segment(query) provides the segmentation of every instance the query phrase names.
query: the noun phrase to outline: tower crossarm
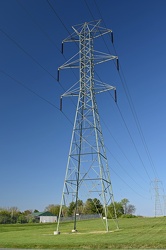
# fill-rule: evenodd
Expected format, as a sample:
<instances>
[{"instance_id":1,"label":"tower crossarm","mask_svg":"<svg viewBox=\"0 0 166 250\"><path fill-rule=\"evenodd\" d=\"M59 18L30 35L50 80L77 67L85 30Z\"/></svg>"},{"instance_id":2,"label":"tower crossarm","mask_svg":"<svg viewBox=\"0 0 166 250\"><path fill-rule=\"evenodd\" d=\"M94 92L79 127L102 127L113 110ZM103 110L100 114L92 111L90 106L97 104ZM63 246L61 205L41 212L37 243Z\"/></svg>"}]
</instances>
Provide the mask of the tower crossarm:
<instances>
[{"instance_id":1,"label":"tower crossarm","mask_svg":"<svg viewBox=\"0 0 166 250\"><path fill-rule=\"evenodd\" d=\"M65 39L64 39L62 43L67 42L79 42L79 36L84 32L85 36L87 33L91 35L92 39L97 38L103 35L110 33L112 34L112 30L110 29L105 28L98 25L101 23L101 20L96 20L98 21L85 22L84 24L80 24L72 26L74 33L73 33ZM85 27L88 27L88 30L85 31Z\"/></svg>"},{"instance_id":2,"label":"tower crossarm","mask_svg":"<svg viewBox=\"0 0 166 250\"><path fill-rule=\"evenodd\" d=\"M95 65L105 62L112 60L118 60L118 58L119 57L115 56L101 52L98 51L94 51L94 56L93 58L94 65ZM73 60L77 55L78 57L78 53L71 58L65 63L61 66L57 69L59 70L62 69L75 68L79 68L80 64L80 60L79 58L75 60ZM92 58L89 57L89 60L92 60ZM96 55L95 53L96 52Z\"/></svg>"},{"instance_id":3,"label":"tower crossarm","mask_svg":"<svg viewBox=\"0 0 166 250\"><path fill-rule=\"evenodd\" d=\"M91 39L99 37L106 34L111 33L112 41L113 43L113 34L112 30L101 27L99 25L101 21L102 20L96 20L98 21L86 22L83 24L81 24L73 26L72 27L74 31L74 32L65 39L62 42L62 54L63 52L64 43L69 42L80 42L80 35L81 35L83 31L86 36L86 32L87 33L91 35ZM85 31L85 27L88 26L88 31Z\"/></svg>"},{"instance_id":4,"label":"tower crossarm","mask_svg":"<svg viewBox=\"0 0 166 250\"><path fill-rule=\"evenodd\" d=\"M94 65L98 64L112 60L116 59L117 61L118 57L116 56L115 56L108 54L98 51L94 51L94 55L93 59L94 61Z\"/></svg>"}]
</instances>

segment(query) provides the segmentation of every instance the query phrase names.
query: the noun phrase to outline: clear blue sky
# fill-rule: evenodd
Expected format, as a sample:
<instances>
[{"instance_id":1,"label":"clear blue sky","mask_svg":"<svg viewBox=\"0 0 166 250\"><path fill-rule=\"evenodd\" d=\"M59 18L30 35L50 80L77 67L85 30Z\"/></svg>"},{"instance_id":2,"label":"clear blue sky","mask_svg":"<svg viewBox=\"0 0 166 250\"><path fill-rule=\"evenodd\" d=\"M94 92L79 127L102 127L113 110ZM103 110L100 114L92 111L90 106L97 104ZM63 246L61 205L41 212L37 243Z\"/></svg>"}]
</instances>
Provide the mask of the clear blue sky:
<instances>
[{"instance_id":1,"label":"clear blue sky","mask_svg":"<svg viewBox=\"0 0 166 250\"><path fill-rule=\"evenodd\" d=\"M96 0L60 0L34 0L0 0L0 6L0 142L0 207L17 206L22 212L26 209L37 209L41 211L49 204L59 204L60 202L72 130L75 108L70 99L65 99L63 107L64 114L59 111L59 98L77 79L71 70L65 70L61 72L60 85L56 80L58 67L77 52L77 47L74 43L65 45L64 56L60 53L61 41L73 32L71 26L88 21L103 19L101 26L114 30L114 43L120 63L120 77L112 62L96 67L96 71L102 80L116 87L118 96L118 108L109 94L104 94L97 97L98 105L108 158L115 200L119 201L127 197L136 208L136 214L154 216L154 187L153 182L156 177L159 181L159 190L162 204L165 186L166 166L165 150L166 146L166 114L165 110L166 104L166 72L165 68L166 48L166 0L106 0L102 1ZM102 39L96 44L98 50L108 53L108 47L112 55L116 55L111 42L107 37L104 44ZM131 108L133 104L139 121L135 120ZM144 138L147 146L147 151L143 143ZM143 141L140 137L143 132ZM129 90L130 96L126 95ZM141 127L141 132L137 131Z\"/></svg>"}]
</instances>

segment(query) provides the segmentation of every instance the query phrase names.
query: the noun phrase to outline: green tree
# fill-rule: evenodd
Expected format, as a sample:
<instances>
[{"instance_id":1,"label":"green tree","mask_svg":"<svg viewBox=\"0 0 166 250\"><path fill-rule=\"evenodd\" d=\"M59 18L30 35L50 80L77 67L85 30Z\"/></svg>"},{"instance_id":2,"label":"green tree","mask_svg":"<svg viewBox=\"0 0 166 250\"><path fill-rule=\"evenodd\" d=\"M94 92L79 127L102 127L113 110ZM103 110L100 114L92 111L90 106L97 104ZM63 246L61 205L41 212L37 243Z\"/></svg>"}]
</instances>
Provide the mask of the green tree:
<instances>
[{"instance_id":1,"label":"green tree","mask_svg":"<svg viewBox=\"0 0 166 250\"><path fill-rule=\"evenodd\" d=\"M102 213L103 209L101 202L96 198L92 199L91 198L87 199L87 200L84 207L84 213L87 214L93 214Z\"/></svg>"},{"instance_id":2,"label":"green tree","mask_svg":"<svg viewBox=\"0 0 166 250\"><path fill-rule=\"evenodd\" d=\"M45 209L45 211L48 211L57 216L59 215L60 205L57 205L52 204L48 205Z\"/></svg>"},{"instance_id":3,"label":"green tree","mask_svg":"<svg viewBox=\"0 0 166 250\"><path fill-rule=\"evenodd\" d=\"M9 211L3 208L1 208L0 211L0 224L7 224L11 223L11 215Z\"/></svg>"},{"instance_id":4,"label":"green tree","mask_svg":"<svg viewBox=\"0 0 166 250\"><path fill-rule=\"evenodd\" d=\"M131 214L131 215L135 213L136 209L134 205L130 204L128 204L127 209L127 214Z\"/></svg>"},{"instance_id":5,"label":"green tree","mask_svg":"<svg viewBox=\"0 0 166 250\"><path fill-rule=\"evenodd\" d=\"M73 216L74 215L74 211L76 207L76 206L75 202L71 202L69 205L67 213L68 216Z\"/></svg>"},{"instance_id":6,"label":"green tree","mask_svg":"<svg viewBox=\"0 0 166 250\"><path fill-rule=\"evenodd\" d=\"M3 222L3 224L16 223L19 215L21 214L19 213L21 213L17 207L12 207L7 209L5 208L0 208L0 221L1 225Z\"/></svg>"},{"instance_id":7,"label":"green tree","mask_svg":"<svg viewBox=\"0 0 166 250\"><path fill-rule=\"evenodd\" d=\"M124 214L124 210L122 205L121 202L114 202L114 206L112 202L108 207L108 217L111 218L115 218L115 211L116 209L116 213L117 217L119 217L123 215Z\"/></svg>"},{"instance_id":8,"label":"green tree","mask_svg":"<svg viewBox=\"0 0 166 250\"><path fill-rule=\"evenodd\" d=\"M32 210L25 210L22 214L26 216L30 215L31 213L32 215Z\"/></svg>"},{"instance_id":9,"label":"green tree","mask_svg":"<svg viewBox=\"0 0 166 250\"><path fill-rule=\"evenodd\" d=\"M93 202L91 198L90 198L88 199L87 199L86 203L85 201L84 212L86 214L93 214L94 209L95 210Z\"/></svg>"},{"instance_id":10,"label":"green tree","mask_svg":"<svg viewBox=\"0 0 166 250\"><path fill-rule=\"evenodd\" d=\"M27 222L32 222L32 220L31 215L33 211L31 210L24 210L26 211L22 212L22 215L26 218ZM24 217L18 217L18 223L22 223L22 218Z\"/></svg>"},{"instance_id":11,"label":"green tree","mask_svg":"<svg viewBox=\"0 0 166 250\"><path fill-rule=\"evenodd\" d=\"M127 214L127 208L129 201L127 198L125 198L121 200L121 204L122 204L124 210L124 214Z\"/></svg>"},{"instance_id":12,"label":"green tree","mask_svg":"<svg viewBox=\"0 0 166 250\"><path fill-rule=\"evenodd\" d=\"M11 218L11 223L16 223L18 218L20 214L21 213L17 207L10 207L8 210L9 214L10 212Z\"/></svg>"},{"instance_id":13,"label":"green tree","mask_svg":"<svg viewBox=\"0 0 166 250\"><path fill-rule=\"evenodd\" d=\"M24 223L27 223L28 221L27 215L26 217L22 212L18 217L17 219L17 223L22 223L20 224Z\"/></svg>"},{"instance_id":14,"label":"green tree","mask_svg":"<svg viewBox=\"0 0 166 250\"><path fill-rule=\"evenodd\" d=\"M76 213L78 214L82 214L83 213L84 205L83 201L82 200L78 200L77 203L77 209Z\"/></svg>"},{"instance_id":15,"label":"green tree","mask_svg":"<svg viewBox=\"0 0 166 250\"><path fill-rule=\"evenodd\" d=\"M95 213L97 213L101 214L103 211L103 207L99 199L95 198L94 197L93 202L95 206L95 211L96 209Z\"/></svg>"},{"instance_id":16,"label":"green tree","mask_svg":"<svg viewBox=\"0 0 166 250\"><path fill-rule=\"evenodd\" d=\"M121 200L121 204L122 204L124 210L124 214L133 214L136 210L135 206L131 204L130 204L128 199L125 198Z\"/></svg>"},{"instance_id":17,"label":"green tree","mask_svg":"<svg viewBox=\"0 0 166 250\"><path fill-rule=\"evenodd\" d=\"M76 202L74 202L74 201L70 203L68 208L67 211L67 216L73 216L75 213L76 211L76 213L81 214L83 210L84 205L82 200L78 200L77 203L77 212L76 209Z\"/></svg>"},{"instance_id":18,"label":"green tree","mask_svg":"<svg viewBox=\"0 0 166 250\"><path fill-rule=\"evenodd\" d=\"M32 212L36 213L40 211L39 210L36 209Z\"/></svg>"}]
</instances>

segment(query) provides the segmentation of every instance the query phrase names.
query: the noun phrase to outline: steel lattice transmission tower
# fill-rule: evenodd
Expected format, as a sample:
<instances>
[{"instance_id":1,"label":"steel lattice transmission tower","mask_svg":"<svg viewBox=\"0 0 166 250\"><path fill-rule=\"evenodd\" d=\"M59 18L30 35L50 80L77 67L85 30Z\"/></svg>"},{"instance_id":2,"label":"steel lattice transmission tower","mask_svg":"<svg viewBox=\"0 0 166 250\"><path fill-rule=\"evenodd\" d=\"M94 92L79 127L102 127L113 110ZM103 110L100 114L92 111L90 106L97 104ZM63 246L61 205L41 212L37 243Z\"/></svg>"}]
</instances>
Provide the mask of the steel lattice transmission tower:
<instances>
[{"instance_id":1,"label":"steel lattice transmission tower","mask_svg":"<svg viewBox=\"0 0 166 250\"><path fill-rule=\"evenodd\" d=\"M62 107L62 98L70 96L78 96L78 99L75 118L70 147L62 196L60 211L59 215L62 215L63 208L73 201L75 205L74 225L73 232L77 231L78 203L79 199L90 198L98 198L101 202L103 206L104 212L106 230L109 231L108 214L108 206L111 202L114 204L113 194L106 154L102 132L100 124L99 115L96 100L96 94L111 90L114 90L115 94L115 101L116 99L116 91L115 87L94 79L94 65L116 59L118 65L117 56L114 56L94 50L94 39L108 33L112 34L112 30L99 27L101 20L89 22L79 25L73 26L74 33L62 42L62 52L64 42L79 42L79 52L65 63L58 68L58 81L59 79L59 72L61 69L72 68L78 68L80 73L80 78L78 82L73 85L70 89L61 96L61 109ZM60 216L59 217L57 227L55 234L59 233ZM115 222L117 229L118 226L116 214L116 210L114 210L115 216Z\"/></svg>"},{"instance_id":2,"label":"steel lattice transmission tower","mask_svg":"<svg viewBox=\"0 0 166 250\"><path fill-rule=\"evenodd\" d=\"M157 179L156 179L153 181L154 185L155 199L155 217L159 216L163 216L163 215L160 199L159 189L159 185L160 181Z\"/></svg>"}]
</instances>

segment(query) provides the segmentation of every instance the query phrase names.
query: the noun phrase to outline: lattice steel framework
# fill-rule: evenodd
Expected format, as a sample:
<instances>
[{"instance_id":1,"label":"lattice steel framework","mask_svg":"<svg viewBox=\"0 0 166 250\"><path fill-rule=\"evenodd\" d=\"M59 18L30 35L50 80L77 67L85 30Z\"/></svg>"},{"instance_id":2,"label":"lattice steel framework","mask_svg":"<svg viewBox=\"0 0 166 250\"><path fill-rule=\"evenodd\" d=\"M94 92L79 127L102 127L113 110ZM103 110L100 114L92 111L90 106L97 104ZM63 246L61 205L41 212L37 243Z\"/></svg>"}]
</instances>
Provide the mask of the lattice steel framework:
<instances>
[{"instance_id":1,"label":"lattice steel framework","mask_svg":"<svg viewBox=\"0 0 166 250\"><path fill-rule=\"evenodd\" d=\"M156 179L153 181L154 185L155 199L155 217L162 216L163 216L162 206L161 205L160 198L159 189L159 185L160 181L157 179Z\"/></svg>"},{"instance_id":2,"label":"lattice steel framework","mask_svg":"<svg viewBox=\"0 0 166 250\"><path fill-rule=\"evenodd\" d=\"M78 96L78 99L74 124L71 141L67 165L61 204L59 215L62 215L64 207L68 205L71 200L75 202L74 228L72 231L77 231L78 199L84 200L87 198L98 198L101 202L103 206L104 212L106 230L109 231L108 214L108 206L110 203L114 204L113 194L106 154L102 132L100 124L99 115L95 95L110 90L114 90L115 96L115 102L116 100L116 91L115 87L94 79L94 65L115 59L118 65L117 56L114 56L94 50L94 39L108 33L112 34L111 30L99 26L101 21L102 20L89 22L79 25L73 26L74 33L62 42L62 53L63 51L63 44L66 42L79 42L79 52L64 64L58 68L58 81L59 79L59 72L61 69L72 68L78 68L80 72L80 78L78 82L73 85L70 89L61 96L61 109L62 107L62 98L70 96ZM116 218L116 210L114 210L115 216L115 223L118 229L118 224ZM59 230L60 216L59 216L56 233Z\"/></svg>"}]
</instances>

